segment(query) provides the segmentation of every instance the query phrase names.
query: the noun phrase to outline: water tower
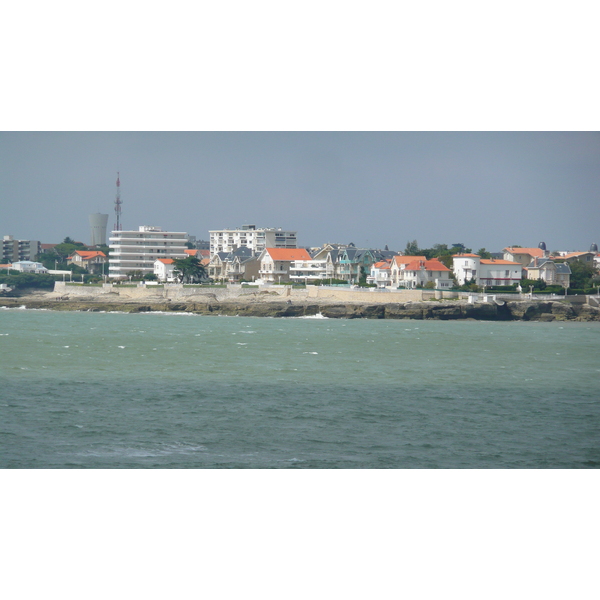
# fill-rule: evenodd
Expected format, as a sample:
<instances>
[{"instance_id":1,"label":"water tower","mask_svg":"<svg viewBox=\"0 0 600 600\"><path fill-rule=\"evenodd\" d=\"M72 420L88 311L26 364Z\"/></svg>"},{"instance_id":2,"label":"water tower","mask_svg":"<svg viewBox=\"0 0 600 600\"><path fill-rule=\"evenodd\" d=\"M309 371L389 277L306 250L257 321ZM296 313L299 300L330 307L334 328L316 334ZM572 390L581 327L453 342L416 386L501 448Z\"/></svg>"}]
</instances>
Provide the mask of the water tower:
<instances>
[{"instance_id":1,"label":"water tower","mask_svg":"<svg viewBox=\"0 0 600 600\"><path fill-rule=\"evenodd\" d=\"M91 236L91 246L106 245L106 234L107 230L108 214L97 213L89 215L89 219Z\"/></svg>"}]
</instances>

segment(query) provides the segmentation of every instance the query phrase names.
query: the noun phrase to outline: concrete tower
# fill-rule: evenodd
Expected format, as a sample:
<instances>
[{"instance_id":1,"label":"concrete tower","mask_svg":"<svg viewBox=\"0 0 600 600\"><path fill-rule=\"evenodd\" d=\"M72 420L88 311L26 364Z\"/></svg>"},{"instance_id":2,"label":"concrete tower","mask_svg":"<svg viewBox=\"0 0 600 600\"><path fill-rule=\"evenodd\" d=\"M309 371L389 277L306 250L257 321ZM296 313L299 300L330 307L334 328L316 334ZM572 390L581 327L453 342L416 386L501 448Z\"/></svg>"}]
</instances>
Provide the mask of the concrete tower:
<instances>
[{"instance_id":1,"label":"concrete tower","mask_svg":"<svg viewBox=\"0 0 600 600\"><path fill-rule=\"evenodd\" d=\"M108 214L94 213L96 214L89 215L91 246L102 245L106 245L106 238Z\"/></svg>"}]
</instances>

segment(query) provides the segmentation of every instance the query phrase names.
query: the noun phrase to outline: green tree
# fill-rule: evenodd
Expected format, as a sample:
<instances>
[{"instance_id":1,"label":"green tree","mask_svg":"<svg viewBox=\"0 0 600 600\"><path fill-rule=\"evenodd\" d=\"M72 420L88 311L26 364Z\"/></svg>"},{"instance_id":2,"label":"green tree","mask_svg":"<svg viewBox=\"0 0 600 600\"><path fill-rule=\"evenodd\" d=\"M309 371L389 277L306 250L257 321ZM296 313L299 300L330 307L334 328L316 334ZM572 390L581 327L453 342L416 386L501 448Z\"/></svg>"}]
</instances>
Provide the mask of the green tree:
<instances>
[{"instance_id":1,"label":"green tree","mask_svg":"<svg viewBox=\"0 0 600 600\"><path fill-rule=\"evenodd\" d=\"M570 283L570 287L574 289L584 289L592 287L594 278L598 275L598 271L592 266L579 261L569 262L569 266L571 270Z\"/></svg>"},{"instance_id":2,"label":"green tree","mask_svg":"<svg viewBox=\"0 0 600 600\"><path fill-rule=\"evenodd\" d=\"M411 242L412 241L408 241L406 247L404 251L404 254L408 256L412 256L419 255L419 251L420 252L417 240L416 239Z\"/></svg>"},{"instance_id":3,"label":"green tree","mask_svg":"<svg viewBox=\"0 0 600 600\"><path fill-rule=\"evenodd\" d=\"M206 269L205 267L198 258L190 256L184 259L173 259L174 268L173 273L177 277L183 282L192 282L199 281L206 277Z\"/></svg>"},{"instance_id":4,"label":"green tree","mask_svg":"<svg viewBox=\"0 0 600 600\"><path fill-rule=\"evenodd\" d=\"M491 259L492 257L491 253L489 252L484 248L481 248L475 253L481 257L479 258L487 259Z\"/></svg>"}]
</instances>

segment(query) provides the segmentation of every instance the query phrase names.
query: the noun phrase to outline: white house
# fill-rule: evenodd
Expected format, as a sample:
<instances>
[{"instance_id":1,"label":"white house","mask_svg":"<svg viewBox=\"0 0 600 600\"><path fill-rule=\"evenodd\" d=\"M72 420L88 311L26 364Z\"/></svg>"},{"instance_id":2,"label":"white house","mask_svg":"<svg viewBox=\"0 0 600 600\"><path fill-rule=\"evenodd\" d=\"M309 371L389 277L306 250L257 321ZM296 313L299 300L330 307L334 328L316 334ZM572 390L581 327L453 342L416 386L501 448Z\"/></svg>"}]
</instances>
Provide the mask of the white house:
<instances>
[{"instance_id":1,"label":"white house","mask_svg":"<svg viewBox=\"0 0 600 600\"><path fill-rule=\"evenodd\" d=\"M523 265L519 262L500 259L483 259L479 256L475 254L458 254L453 256L453 272L459 284L463 286L466 281L473 281L480 286L508 286L521 282L523 270Z\"/></svg>"},{"instance_id":2,"label":"white house","mask_svg":"<svg viewBox=\"0 0 600 600\"><path fill-rule=\"evenodd\" d=\"M372 284L376 284L379 288L391 286L391 260L385 260L374 263L371 268L370 274L367 278L367 283Z\"/></svg>"},{"instance_id":3,"label":"white house","mask_svg":"<svg viewBox=\"0 0 600 600\"><path fill-rule=\"evenodd\" d=\"M174 266L174 260L169 258L165 259L157 259L154 263L154 273L157 277L158 281L163 282L174 282L175 278L173 274Z\"/></svg>"},{"instance_id":4,"label":"white house","mask_svg":"<svg viewBox=\"0 0 600 600\"><path fill-rule=\"evenodd\" d=\"M272 248L265 248L258 257L259 267L259 276L262 281L266 283L272 283L287 282L291 281L290 274L291 265L296 261L311 262L310 254L304 249Z\"/></svg>"},{"instance_id":5,"label":"white house","mask_svg":"<svg viewBox=\"0 0 600 600\"><path fill-rule=\"evenodd\" d=\"M42 263L33 261L23 260L23 261L12 262L12 269L18 271L25 273L45 274L48 273L48 270Z\"/></svg>"},{"instance_id":6,"label":"white house","mask_svg":"<svg viewBox=\"0 0 600 600\"><path fill-rule=\"evenodd\" d=\"M438 259L422 260L418 258L408 263L401 263L401 267L397 272L398 287L402 287L410 289L431 284L437 289L450 289L453 285L453 281L450 275L450 270L442 263Z\"/></svg>"}]
</instances>

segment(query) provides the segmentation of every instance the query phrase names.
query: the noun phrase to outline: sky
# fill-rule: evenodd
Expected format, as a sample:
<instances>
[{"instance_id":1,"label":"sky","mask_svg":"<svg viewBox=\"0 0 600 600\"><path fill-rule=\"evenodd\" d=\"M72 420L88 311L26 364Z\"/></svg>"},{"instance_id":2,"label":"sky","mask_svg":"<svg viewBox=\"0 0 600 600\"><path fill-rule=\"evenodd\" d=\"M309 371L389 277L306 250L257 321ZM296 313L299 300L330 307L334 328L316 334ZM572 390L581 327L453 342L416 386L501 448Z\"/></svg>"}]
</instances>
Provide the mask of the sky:
<instances>
[{"instance_id":1,"label":"sky","mask_svg":"<svg viewBox=\"0 0 600 600\"><path fill-rule=\"evenodd\" d=\"M296 230L300 246L351 242L360 247L403 249L408 241L416 239L420 247L461 242L474 250L500 251L508 245L535 246L544 240L549 250L588 250L591 243L600 243L600 133L592 132L23 132L0 132L0 234L57 244L67 236L89 244L89 213L109 213L108 229L113 227L116 173L120 171L123 229L136 229L141 225L153 225L207 239L210 229L237 228L243 224Z\"/></svg>"}]
</instances>

